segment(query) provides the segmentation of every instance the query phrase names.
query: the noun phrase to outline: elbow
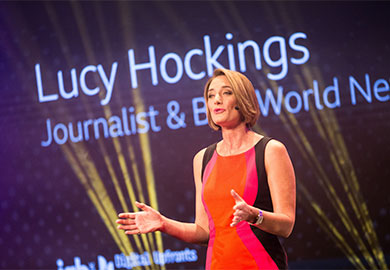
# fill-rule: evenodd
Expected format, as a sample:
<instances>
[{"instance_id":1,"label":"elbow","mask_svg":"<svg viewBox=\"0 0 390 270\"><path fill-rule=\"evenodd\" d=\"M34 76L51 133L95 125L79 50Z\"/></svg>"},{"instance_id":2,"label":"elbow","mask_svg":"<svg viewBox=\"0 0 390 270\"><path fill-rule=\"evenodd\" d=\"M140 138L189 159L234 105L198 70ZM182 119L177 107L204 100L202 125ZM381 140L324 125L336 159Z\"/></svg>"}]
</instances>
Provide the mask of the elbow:
<instances>
[{"instance_id":1,"label":"elbow","mask_svg":"<svg viewBox=\"0 0 390 270\"><path fill-rule=\"evenodd\" d=\"M198 245L203 246L207 246L209 241L209 240L208 236L206 239L206 237L202 237L200 238L192 239L186 242L190 242L189 243Z\"/></svg>"},{"instance_id":2,"label":"elbow","mask_svg":"<svg viewBox=\"0 0 390 270\"><path fill-rule=\"evenodd\" d=\"M283 231L281 235L283 238L287 238L291 235L293 228L293 227L290 228L292 229L286 230L284 232Z\"/></svg>"},{"instance_id":3,"label":"elbow","mask_svg":"<svg viewBox=\"0 0 390 270\"><path fill-rule=\"evenodd\" d=\"M290 220L283 229L280 233L280 237L281 236L285 238L288 238L292 233L294 226L295 222L294 220Z\"/></svg>"},{"instance_id":4,"label":"elbow","mask_svg":"<svg viewBox=\"0 0 390 270\"><path fill-rule=\"evenodd\" d=\"M295 218L284 216L284 218L278 222L273 224L274 226L274 230L273 230L275 235L285 238L288 238L291 234L293 230L295 221Z\"/></svg>"},{"instance_id":5,"label":"elbow","mask_svg":"<svg viewBox=\"0 0 390 270\"><path fill-rule=\"evenodd\" d=\"M209 231L201 226L202 225L195 224L196 231L194 239L191 239L194 241L190 241L194 244L195 244L203 246L207 246L209 241Z\"/></svg>"},{"instance_id":6,"label":"elbow","mask_svg":"<svg viewBox=\"0 0 390 270\"><path fill-rule=\"evenodd\" d=\"M199 240L195 242L192 243L195 244L202 246L208 246L208 240L210 239L206 238L208 239L202 239L200 242Z\"/></svg>"}]
</instances>

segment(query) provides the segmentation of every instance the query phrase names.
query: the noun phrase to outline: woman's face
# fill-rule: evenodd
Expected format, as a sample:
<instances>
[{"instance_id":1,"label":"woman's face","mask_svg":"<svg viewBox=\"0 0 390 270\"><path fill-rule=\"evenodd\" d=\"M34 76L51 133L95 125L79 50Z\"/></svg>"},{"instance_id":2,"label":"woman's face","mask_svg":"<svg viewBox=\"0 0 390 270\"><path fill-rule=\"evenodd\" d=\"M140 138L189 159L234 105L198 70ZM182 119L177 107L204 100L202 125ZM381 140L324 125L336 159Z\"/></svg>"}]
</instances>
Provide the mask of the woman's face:
<instances>
[{"instance_id":1,"label":"woman's face","mask_svg":"<svg viewBox=\"0 0 390 270\"><path fill-rule=\"evenodd\" d=\"M239 110L236 109L237 101L230 84L226 77L227 76L219 76L211 81L207 94L208 98L207 105L211 115L212 120L216 125L227 128L237 126L240 122L240 115Z\"/></svg>"}]
</instances>

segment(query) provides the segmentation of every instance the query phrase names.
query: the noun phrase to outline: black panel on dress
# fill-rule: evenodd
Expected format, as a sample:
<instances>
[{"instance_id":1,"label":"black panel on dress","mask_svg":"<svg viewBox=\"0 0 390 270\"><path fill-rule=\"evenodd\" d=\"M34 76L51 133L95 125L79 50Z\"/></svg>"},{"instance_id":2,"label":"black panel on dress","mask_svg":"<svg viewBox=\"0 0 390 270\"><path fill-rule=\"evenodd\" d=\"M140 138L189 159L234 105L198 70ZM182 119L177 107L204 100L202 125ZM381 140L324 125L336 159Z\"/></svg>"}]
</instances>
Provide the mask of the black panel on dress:
<instances>
[{"instance_id":1,"label":"black panel on dress","mask_svg":"<svg viewBox=\"0 0 390 270\"><path fill-rule=\"evenodd\" d=\"M265 148L267 144L273 138L265 137L258 142L255 147L256 157L256 163L258 179L258 189L257 196L255 201L254 206L263 210L273 212L273 206L266 173L264 160L265 152ZM264 247L267 252L271 257L274 261L279 269L288 269L287 261L287 257L284 249L280 243L278 237L275 235L271 234L259 229L255 226L251 226L251 229L256 236L260 241Z\"/></svg>"},{"instance_id":2,"label":"black panel on dress","mask_svg":"<svg viewBox=\"0 0 390 270\"><path fill-rule=\"evenodd\" d=\"M202 164L201 181L202 183L203 181L203 177L204 171L208 163L212 157L216 148L217 143L213 143L215 144L210 145L207 147L203 157Z\"/></svg>"}]
</instances>

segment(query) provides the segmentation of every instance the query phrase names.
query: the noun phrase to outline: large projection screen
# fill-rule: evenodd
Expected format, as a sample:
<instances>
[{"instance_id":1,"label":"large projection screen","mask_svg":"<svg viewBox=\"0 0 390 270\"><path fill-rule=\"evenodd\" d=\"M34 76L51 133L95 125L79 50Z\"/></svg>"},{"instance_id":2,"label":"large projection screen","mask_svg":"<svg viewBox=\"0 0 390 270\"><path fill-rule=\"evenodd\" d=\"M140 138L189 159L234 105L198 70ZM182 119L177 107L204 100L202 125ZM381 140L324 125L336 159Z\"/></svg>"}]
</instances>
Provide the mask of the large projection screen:
<instances>
[{"instance_id":1,"label":"large projection screen","mask_svg":"<svg viewBox=\"0 0 390 270\"><path fill-rule=\"evenodd\" d=\"M157 1L79 2L0 2L0 165L0 269L90 269L204 269L206 247L185 243L159 232L140 236L128 236L116 229L117 213L135 210L135 199L152 206L166 216L183 222L194 222L195 190L192 172L193 157L201 149L221 139L221 134L208 127L202 88L214 69L222 67L242 72L254 83L262 115L253 130L277 139L286 145L295 168L297 184L297 206L296 223L291 237L281 240L287 252L290 269L388 269L390 260L390 198L389 194L390 166L390 71L389 4L382 2L314 2L200 1L164 2Z\"/></svg>"}]
</instances>

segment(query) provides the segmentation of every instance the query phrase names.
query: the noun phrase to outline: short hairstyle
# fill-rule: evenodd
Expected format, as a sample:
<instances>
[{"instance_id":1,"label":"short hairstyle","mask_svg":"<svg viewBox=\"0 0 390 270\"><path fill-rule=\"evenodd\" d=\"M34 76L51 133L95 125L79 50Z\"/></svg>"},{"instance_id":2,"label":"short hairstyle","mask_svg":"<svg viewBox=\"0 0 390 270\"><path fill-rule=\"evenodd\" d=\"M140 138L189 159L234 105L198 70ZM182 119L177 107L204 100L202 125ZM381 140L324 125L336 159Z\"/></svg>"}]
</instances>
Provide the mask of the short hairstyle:
<instances>
[{"instance_id":1,"label":"short hairstyle","mask_svg":"<svg viewBox=\"0 0 390 270\"><path fill-rule=\"evenodd\" d=\"M258 102L253 85L252 84L247 77L240 73L239 72L226 69L215 69L213 75L207 82L204 88L204 96L206 103L208 123L211 128L215 130L220 130L221 128L213 122L211 116L210 111L207 105L208 101L208 91L211 83L216 77L221 76L225 76L229 82L231 86L233 92L237 100L237 106L239 110L241 117L241 121L245 122L248 127L253 127L256 123L260 115L260 111Z\"/></svg>"}]
</instances>

